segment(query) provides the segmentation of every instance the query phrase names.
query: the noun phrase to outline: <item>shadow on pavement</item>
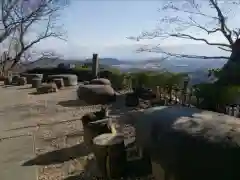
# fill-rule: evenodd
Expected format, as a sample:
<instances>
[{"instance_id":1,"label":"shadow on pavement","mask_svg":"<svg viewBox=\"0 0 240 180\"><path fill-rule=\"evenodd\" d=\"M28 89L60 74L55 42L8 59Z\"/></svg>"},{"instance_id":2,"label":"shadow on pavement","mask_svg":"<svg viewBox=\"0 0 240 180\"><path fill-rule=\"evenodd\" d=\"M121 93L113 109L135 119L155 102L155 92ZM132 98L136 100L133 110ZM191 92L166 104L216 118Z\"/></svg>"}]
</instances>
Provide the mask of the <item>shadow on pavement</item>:
<instances>
[{"instance_id":1,"label":"shadow on pavement","mask_svg":"<svg viewBox=\"0 0 240 180\"><path fill-rule=\"evenodd\" d=\"M79 157L88 155L90 152L84 143L83 143L70 147L61 149L43 154L40 155L22 164L22 166L26 166L41 165L48 165L62 163L69 160L74 159Z\"/></svg>"},{"instance_id":2,"label":"shadow on pavement","mask_svg":"<svg viewBox=\"0 0 240 180\"><path fill-rule=\"evenodd\" d=\"M85 103L81 100L69 100L65 101L61 101L57 104L62 106L65 107L74 107L83 106L87 104Z\"/></svg>"},{"instance_id":3,"label":"shadow on pavement","mask_svg":"<svg viewBox=\"0 0 240 180\"><path fill-rule=\"evenodd\" d=\"M30 89L35 89L31 87L21 87L17 89L19 90L23 90Z\"/></svg>"}]
</instances>

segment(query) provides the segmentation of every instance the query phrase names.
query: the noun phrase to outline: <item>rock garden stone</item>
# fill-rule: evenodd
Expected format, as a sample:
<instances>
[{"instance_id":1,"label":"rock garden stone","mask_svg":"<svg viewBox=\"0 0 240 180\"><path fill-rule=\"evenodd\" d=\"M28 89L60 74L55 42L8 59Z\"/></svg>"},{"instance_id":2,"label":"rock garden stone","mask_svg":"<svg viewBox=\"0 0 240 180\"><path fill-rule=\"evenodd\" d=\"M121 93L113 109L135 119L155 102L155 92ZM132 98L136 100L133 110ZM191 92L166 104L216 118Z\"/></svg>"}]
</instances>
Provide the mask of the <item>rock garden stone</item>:
<instances>
[{"instance_id":1,"label":"rock garden stone","mask_svg":"<svg viewBox=\"0 0 240 180\"><path fill-rule=\"evenodd\" d=\"M111 85L111 84L110 80L103 78L97 78L99 79L94 79L90 81L90 84L103 85Z\"/></svg>"},{"instance_id":2,"label":"rock garden stone","mask_svg":"<svg viewBox=\"0 0 240 180\"><path fill-rule=\"evenodd\" d=\"M36 77L31 80L32 84L32 88L39 88L40 87L42 83L42 79L37 77Z\"/></svg>"},{"instance_id":3,"label":"rock garden stone","mask_svg":"<svg viewBox=\"0 0 240 180\"><path fill-rule=\"evenodd\" d=\"M105 110L101 109L100 111L88 113L83 116L81 120L82 120L82 122L84 130L84 142L90 149L92 145L92 142L93 138L100 134L105 133L109 133L111 132L106 123L105 125L99 124L90 124L90 122L94 122L98 120L100 120L106 118L106 114Z\"/></svg>"},{"instance_id":4,"label":"rock garden stone","mask_svg":"<svg viewBox=\"0 0 240 180\"><path fill-rule=\"evenodd\" d=\"M84 81L83 84L86 85L91 83L88 81Z\"/></svg>"},{"instance_id":5,"label":"rock garden stone","mask_svg":"<svg viewBox=\"0 0 240 180\"><path fill-rule=\"evenodd\" d=\"M43 79L43 74L31 74L25 73L20 76L28 78L27 79L27 84L32 84L32 79L34 78L38 78Z\"/></svg>"},{"instance_id":6,"label":"rock garden stone","mask_svg":"<svg viewBox=\"0 0 240 180\"><path fill-rule=\"evenodd\" d=\"M18 84L18 80L20 77L20 75L14 75L12 78L12 83L13 85L17 85Z\"/></svg>"},{"instance_id":7,"label":"rock garden stone","mask_svg":"<svg viewBox=\"0 0 240 180\"><path fill-rule=\"evenodd\" d=\"M107 104L116 101L116 95L114 90L111 86L107 85L96 85L90 84L88 85L80 85L77 91L78 98L84 101L89 104Z\"/></svg>"},{"instance_id":8,"label":"rock garden stone","mask_svg":"<svg viewBox=\"0 0 240 180\"><path fill-rule=\"evenodd\" d=\"M78 79L77 75L73 74L60 74L58 75L49 75L48 77L48 81L53 81L53 79L57 79L62 78L64 83L64 86L76 86L78 83Z\"/></svg>"},{"instance_id":9,"label":"rock garden stone","mask_svg":"<svg viewBox=\"0 0 240 180\"><path fill-rule=\"evenodd\" d=\"M48 84L43 84L39 87L37 89L37 93L40 94L51 93L59 91L58 90L58 89L55 83L50 83Z\"/></svg>"},{"instance_id":10,"label":"rock garden stone","mask_svg":"<svg viewBox=\"0 0 240 180\"><path fill-rule=\"evenodd\" d=\"M26 77L19 77L17 83L17 85L22 86L27 84L27 80Z\"/></svg>"},{"instance_id":11,"label":"rock garden stone","mask_svg":"<svg viewBox=\"0 0 240 180\"><path fill-rule=\"evenodd\" d=\"M53 79L53 81L56 85L58 89L60 89L64 88L64 82L62 78L55 78L57 79Z\"/></svg>"}]
</instances>

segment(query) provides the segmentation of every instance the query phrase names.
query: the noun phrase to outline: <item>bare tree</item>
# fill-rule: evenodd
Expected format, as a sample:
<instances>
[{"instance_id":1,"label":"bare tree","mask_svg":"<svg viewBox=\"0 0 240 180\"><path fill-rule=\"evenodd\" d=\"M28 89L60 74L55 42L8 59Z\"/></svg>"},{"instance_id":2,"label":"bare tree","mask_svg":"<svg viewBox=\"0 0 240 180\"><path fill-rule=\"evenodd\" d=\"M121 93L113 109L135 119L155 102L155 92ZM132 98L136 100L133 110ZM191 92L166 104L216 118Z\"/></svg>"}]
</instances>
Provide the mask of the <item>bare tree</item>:
<instances>
[{"instance_id":1,"label":"bare tree","mask_svg":"<svg viewBox=\"0 0 240 180\"><path fill-rule=\"evenodd\" d=\"M240 36L240 28L232 27L228 24L231 17L227 17L231 12L233 16L234 9L236 12L240 6L240 2L238 1L207 0L207 1L188 0L184 2L180 1L180 4L176 1L171 2L164 5L159 11L161 12L169 12L166 16L160 19L158 27L154 30L149 32L142 32L139 36L135 37L131 37L129 38L137 41L149 39L156 39L163 40L168 38L183 39L201 42L211 46L214 46L224 51L232 52L232 46L235 42ZM216 56L210 57L204 55L200 56L192 54L180 54L168 52L164 51L161 47L161 43L156 46L144 46L139 49L139 51L144 51L162 53L168 56L173 56L191 58L214 59L229 59L229 56ZM206 38L199 37L199 32L203 34L204 33L210 37L215 34L225 37L226 42L212 42ZM203 4L207 2L209 4Z\"/></svg>"},{"instance_id":2,"label":"bare tree","mask_svg":"<svg viewBox=\"0 0 240 180\"><path fill-rule=\"evenodd\" d=\"M13 10L16 5L17 5L18 1L18 0L9 1L7 0L1 0L0 5L0 12L1 10L0 19L0 43L1 43L15 30L18 25L20 21L20 18L14 19L14 17L12 15Z\"/></svg>"},{"instance_id":3,"label":"bare tree","mask_svg":"<svg viewBox=\"0 0 240 180\"><path fill-rule=\"evenodd\" d=\"M166 17L161 18L158 26L155 30L143 32L138 37L130 37L128 38L136 41L154 39L164 40L170 38L190 40L204 43L207 45L216 47L232 55L229 56L210 56L202 55L173 53L163 50L160 44L152 46L144 46L138 49L139 53L143 51L161 53L167 57L171 56L189 58L216 59L226 59L227 62L222 69L218 82L224 84L238 84L240 64L240 28L238 23L232 24L230 20L235 16L240 6L240 2L236 0L229 1L225 0L209 0L205 1L199 0L187 0L183 1L173 1L164 5L159 11L164 12L169 11ZM215 42L210 41L210 38L205 38L204 37L209 37L216 35L219 37L223 37L223 41ZM202 37L198 34L203 34L204 32L206 36ZM174 14L177 16L170 16Z\"/></svg>"},{"instance_id":4,"label":"bare tree","mask_svg":"<svg viewBox=\"0 0 240 180\"><path fill-rule=\"evenodd\" d=\"M21 19L17 24L17 26L14 31L14 47L12 46L13 53L11 53L12 58L11 59L12 65L11 63L10 69L17 65L26 55L30 50L33 47L40 42L49 38L57 38L65 41L65 35L66 35L61 26L57 25L57 21L59 16L59 12L64 5L58 1L54 0L28 0L26 1L22 0L18 0L18 2L11 10L12 14L14 14L15 19Z\"/></svg>"}]
</instances>

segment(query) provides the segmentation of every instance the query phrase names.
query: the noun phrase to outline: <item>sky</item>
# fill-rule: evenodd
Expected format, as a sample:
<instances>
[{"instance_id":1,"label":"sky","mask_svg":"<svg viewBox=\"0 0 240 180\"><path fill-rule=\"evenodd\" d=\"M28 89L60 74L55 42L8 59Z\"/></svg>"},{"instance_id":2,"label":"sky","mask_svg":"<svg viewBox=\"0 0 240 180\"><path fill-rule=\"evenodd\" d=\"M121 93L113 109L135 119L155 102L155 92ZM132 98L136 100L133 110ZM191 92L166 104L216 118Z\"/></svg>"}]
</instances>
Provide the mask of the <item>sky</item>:
<instances>
[{"instance_id":1,"label":"sky","mask_svg":"<svg viewBox=\"0 0 240 180\"><path fill-rule=\"evenodd\" d=\"M64 24L64 27L67 31L67 42L52 39L41 43L36 47L41 50L53 50L67 58L76 58L91 57L93 53L98 53L103 57L111 57L115 56L118 58L144 58L148 56L160 56L148 53L138 54L135 51L138 44L144 42L137 42L127 39L127 37L139 35L142 31L154 29L156 26L160 17L164 15L171 15L162 12L158 12L158 8L162 6L164 0L75 0L61 12L61 17L59 23ZM169 39L161 42L162 46L171 47L178 49L177 47L184 44L188 45L195 42L183 40L179 41ZM183 51L195 51L199 53L204 52L208 54L221 53L218 49L210 48L204 49L194 49L189 46ZM225 41L218 33L217 35L209 37L212 41ZM207 35L203 35L204 38Z\"/></svg>"}]
</instances>

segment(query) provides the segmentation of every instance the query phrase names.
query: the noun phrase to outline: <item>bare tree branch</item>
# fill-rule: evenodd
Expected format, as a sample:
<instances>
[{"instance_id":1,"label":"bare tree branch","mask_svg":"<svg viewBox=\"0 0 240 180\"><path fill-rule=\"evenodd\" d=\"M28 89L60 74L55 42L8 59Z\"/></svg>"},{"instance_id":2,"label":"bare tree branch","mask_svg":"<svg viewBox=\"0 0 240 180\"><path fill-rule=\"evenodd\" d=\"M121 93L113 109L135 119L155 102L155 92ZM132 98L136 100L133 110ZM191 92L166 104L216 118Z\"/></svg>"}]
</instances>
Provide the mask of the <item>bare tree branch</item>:
<instances>
[{"instance_id":1,"label":"bare tree branch","mask_svg":"<svg viewBox=\"0 0 240 180\"><path fill-rule=\"evenodd\" d=\"M223 47L217 47L220 49L224 51L231 52L233 51L230 49L226 49Z\"/></svg>"},{"instance_id":2,"label":"bare tree branch","mask_svg":"<svg viewBox=\"0 0 240 180\"><path fill-rule=\"evenodd\" d=\"M138 47L137 52L147 52L160 53L167 56L171 56L181 58L191 58L208 59L229 59L229 57L227 56L207 56L191 55L175 53L172 53L164 51L160 46L148 47L150 46L144 46L139 48Z\"/></svg>"},{"instance_id":3,"label":"bare tree branch","mask_svg":"<svg viewBox=\"0 0 240 180\"><path fill-rule=\"evenodd\" d=\"M230 44L231 46L234 42L232 38L232 33L227 26L226 21L226 19L223 14L219 6L218 5L218 1L216 0L209 0L211 4L217 12L220 28L222 33L228 41Z\"/></svg>"},{"instance_id":4,"label":"bare tree branch","mask_svg":"<svg viewBox=\"0 0 240 180\"><path fill-rule=\"evenodd\" d=\"M0 5L0 12L1 10L0 17L0 43L1 43L14 31L19 27L21 23L26 23L24 22L32 21L32 18L34 18L46 16L52 14L52 12L48 10L52 9L56 11L67 4L67 0L1 0ZM62 2L66 2L66 4L64 3Z\"/></svg>"},{"instance_id":5,"label":"bare tree branch","mask_svg":"<svg viewBox=\"0 0 240 180\"><path fill-rule=\"evenodd\" d=\"M26 53L33 47L40 42L46 39L51 38L57 38L65 41L65 33L60 26L57 25L56 21L59 16L58 12L63 5L54 4L55 0L38 0L37 3L29 9L28 4L23 4L25 1L21 1L22 3L12 9L12 13L15 19L20 19L17 27L16 28L16 32L15 39L17 39L16 45L19 48L14 49L15 53L12 58L12 64L10 68L11 69L19 63L22 59L22 58L26 57ZM41 25L41 28L37 27ZM34 36L35 33L35 38Z\"/></svg>"},{"instance_id":6,"label":"bare tree branch","mask_svg":"<svg viewBox=\"0 0 240 180\"><path fill-rule=\"evenodd\" d=\"M138 41L145 40L149 40L154 39L165 40L169 38L181 39L185 39L194 41L198 41L211 46L215 46L220 49L227 52L232 52L232 46L236 40L240 38L240 28L235 28L230 29L228 25L228 19L221 8L219 1L221 0L208 0L210 6L210 10L213 10L212 13L209 11L204 12L205 8L201 6L207 1L197 1L202 4L198 4L196 0L188 0L188 4L180 4L180 8L177 2L170 2L163 6L159 11L164 12L169 11L167 16L160 19L159 23L157 28L152 31L148 32L148 31L143 32L138 36L132 36L127 38L129 39ZM204 33L209 36L209 35L213 35L216 33L221 34L225 38L227 42L212 42L207 38L203 36L197 35L198 32ZM166 55L182 57L194 58L198 57L199 58L210 59L209 57L205 56L185 55L175 54L159 51L159 46L154 50L150 52L155 52L162 53ZM240 2L232 0L232 1L227 3L235 6L240 6ZM213 59L220 58L227 59L227 57L218 56L220 57L210 57ZM168 15L171 14L178 14L178 16L174 16ZM140 51L145 51L142 47ZM149 53L149 48L145 50ZM204 18L205 22L202 22ZM195 33L191 33L194 31Z\"/></svg>"}]
</instances>

